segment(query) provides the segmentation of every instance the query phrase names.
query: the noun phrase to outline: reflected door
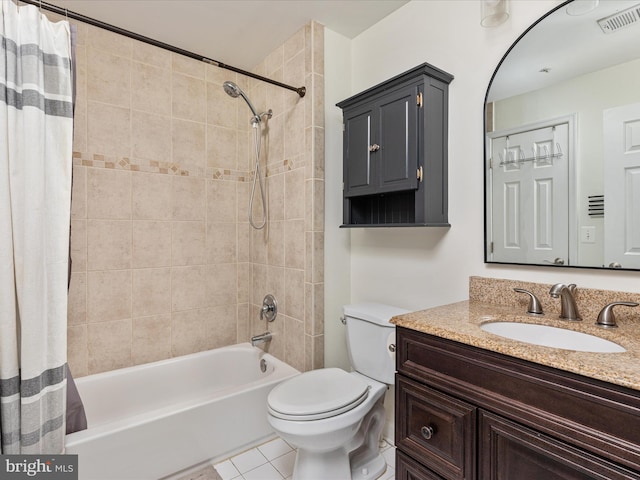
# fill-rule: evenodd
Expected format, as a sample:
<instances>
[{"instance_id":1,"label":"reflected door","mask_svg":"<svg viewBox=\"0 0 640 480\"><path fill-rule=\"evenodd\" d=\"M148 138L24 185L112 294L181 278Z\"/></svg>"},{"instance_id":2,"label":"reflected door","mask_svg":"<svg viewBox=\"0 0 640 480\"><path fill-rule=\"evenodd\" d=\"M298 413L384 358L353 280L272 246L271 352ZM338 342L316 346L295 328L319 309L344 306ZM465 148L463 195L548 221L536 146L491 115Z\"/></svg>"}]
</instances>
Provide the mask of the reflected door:
<instances>
[{"instance_id":1,"label":"reflected door","mask_svg":"<svg viewBox=\"0 0 640 480\"><path fill-rule=\"evenodd\" d=\"M489 257L492 261L505 262L567 265L569 260L568 221L569 206L568 197L568 159L569 129L568 124L565 123L496 137L491 140L491 199L493 216L491 223L491 240Z\"/></svg>"},{"instance_id":2,"label":"reflected door","mask_svg":"<svg viewBox=\"0 0 640 480\"><path fill-rule=\"evenodd\" d=\"M604 234L604 250L605 266L623 268L640 268L640 102L607 110L603 113L604 143L604 193L605 197Z\"/></svg>"}]
</instances>

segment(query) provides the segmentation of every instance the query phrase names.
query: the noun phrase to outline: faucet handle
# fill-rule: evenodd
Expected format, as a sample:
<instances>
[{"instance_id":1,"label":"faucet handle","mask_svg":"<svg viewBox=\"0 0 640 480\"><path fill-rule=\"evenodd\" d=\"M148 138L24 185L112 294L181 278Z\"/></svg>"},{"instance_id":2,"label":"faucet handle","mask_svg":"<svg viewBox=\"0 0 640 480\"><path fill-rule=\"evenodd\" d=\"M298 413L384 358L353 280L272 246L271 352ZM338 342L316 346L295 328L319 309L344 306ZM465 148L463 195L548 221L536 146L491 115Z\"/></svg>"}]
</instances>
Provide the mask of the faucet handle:
<instances>
[{"instance_id":1,"label":"faucet handle","mask_svg":"<svg viewBox=\"0 0 640 480\"><path fill-rule=\"evenodd\" d=\"M269 322L273 322L277 316L278 310L277 301L272 294L268 294L264 297L262 306L260 312L260 320L266 319Z\"/></svg>"},{"instance_id":2,"label":"faucet handle","mask_svg":"<svg viewBox=\"0 0 640 480\"><path fill-rule=\"evenodd\" d=\"M635 302L612 302L604 307L598 315L596 325L606 328L617 328L615 316L613 308L618 305L633 307L637 307L639 304Z\"/></svg>"},{"instance_id":3,"label":"faucet handle","mask_svg":"<svg viewBox=\"0 0 640 480\"><path fill-rule=\"evenodd\" d=\"M523 293L529 295L530 297L527 313L533 315L543 315L543 311L539 299L530 291L518 288L514 288L513 290L518 293Z\"/></svg>"}]
</instances>

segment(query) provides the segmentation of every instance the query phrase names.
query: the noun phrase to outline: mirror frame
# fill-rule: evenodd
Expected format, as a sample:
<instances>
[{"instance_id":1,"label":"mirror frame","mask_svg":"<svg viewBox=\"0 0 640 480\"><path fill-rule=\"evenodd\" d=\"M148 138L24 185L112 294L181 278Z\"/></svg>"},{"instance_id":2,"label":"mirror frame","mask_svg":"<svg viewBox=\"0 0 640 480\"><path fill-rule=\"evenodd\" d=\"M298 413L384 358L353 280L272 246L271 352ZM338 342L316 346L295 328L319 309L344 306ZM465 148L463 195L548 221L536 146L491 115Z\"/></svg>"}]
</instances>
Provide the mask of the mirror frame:
<instances>
[{"instance_id":1,"label":"mirror frame","mask_svg":"<svg viewBox=\"0 0 640 480\"><path fill-rule=\"evenodd\" d=\"M563 265L549 264L496 261L488 259L488 192L488 180L487 173L488 151L487 116L487 102L492 85L497 74L505 60L516 46L531 30L548 17L569 4L574 2L574 0L565 0L561 4L557 5L534 22L517 38L507 50L498 63L492 75L485 93L483 111L483 179L484 183L483 187L484 223L483 227L484 263L491 265L512 265L534 267L569 268L614 271L640 271L640 269L632 268L621 268L572 265Z\"/></svg>"}]
</instances>

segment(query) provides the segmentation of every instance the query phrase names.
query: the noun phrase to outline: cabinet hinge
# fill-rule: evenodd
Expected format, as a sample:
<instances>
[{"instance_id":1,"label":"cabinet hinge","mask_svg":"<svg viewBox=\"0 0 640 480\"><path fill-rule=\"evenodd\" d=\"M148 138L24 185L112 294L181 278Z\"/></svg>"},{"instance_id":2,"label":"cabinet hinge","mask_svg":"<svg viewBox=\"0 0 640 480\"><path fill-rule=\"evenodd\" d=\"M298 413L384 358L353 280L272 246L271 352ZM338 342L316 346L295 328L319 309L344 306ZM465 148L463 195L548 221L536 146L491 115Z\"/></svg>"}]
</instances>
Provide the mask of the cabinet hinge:
<instances>
[{"instance_id":1,"label":"cabinet hinge","mask_svg":"<svg viewBox=\"0 0 640 480\"><path fill-rule=\"evenodd\" d=\"M423 180L423 168L421 165L417 170L417 178L419 182L422 182Z\"/></svg>"},{"instance_id":2,"label":"cabinet hinge","mask_svg":"<svg viewBox=\"0 0 640 480\"><path fill-rule=\"evenodd\" d=\"M423 104L423 93L421 92L417 94L417 100L416 98L417 106L420 108L422 108Z\"/></svg>"},{"instance_id":3,"label":"cabinet hinge","mask_svg":"<svg viewBox=\"0 0 640 480\"><path fill-rule=\"evenodd\" d=\"M494 242L492 242L494 241L490 242L490 253L493 254L494 252Z\"/></svg>"}]
</instances>

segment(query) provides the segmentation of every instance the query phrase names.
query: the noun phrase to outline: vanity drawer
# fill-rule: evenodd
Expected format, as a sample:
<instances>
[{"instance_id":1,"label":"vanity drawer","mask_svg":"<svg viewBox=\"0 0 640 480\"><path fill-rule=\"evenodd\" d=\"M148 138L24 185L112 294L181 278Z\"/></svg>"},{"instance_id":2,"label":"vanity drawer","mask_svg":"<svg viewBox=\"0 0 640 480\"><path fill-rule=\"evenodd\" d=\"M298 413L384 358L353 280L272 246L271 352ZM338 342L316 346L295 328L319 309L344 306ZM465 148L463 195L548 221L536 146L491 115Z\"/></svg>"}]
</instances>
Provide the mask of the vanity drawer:
<instances>
[{"instance_id":1,"label":"vanity drawer","mask_svg":"<svg viewBox=\"0 0 640 480\"><path fill-rule=\"evenodd\" d=\"M444 478L452 480L471 480L475 478L476 426L476 408L472 405L399 375L396 375L396 406L403 415L396 421L396 446L400 449Z\"/></svg>"},{"instance_id":2,"label":"vanity drawer","mask_svg":"<svg viewBox=\"0 0 640 480\"><path fill-rule=\"evenodd\" d=\"M400 451L396 449L396 480L443 480L441 477L430 471L422 465Z\"/></svg>"}]
</instances>

